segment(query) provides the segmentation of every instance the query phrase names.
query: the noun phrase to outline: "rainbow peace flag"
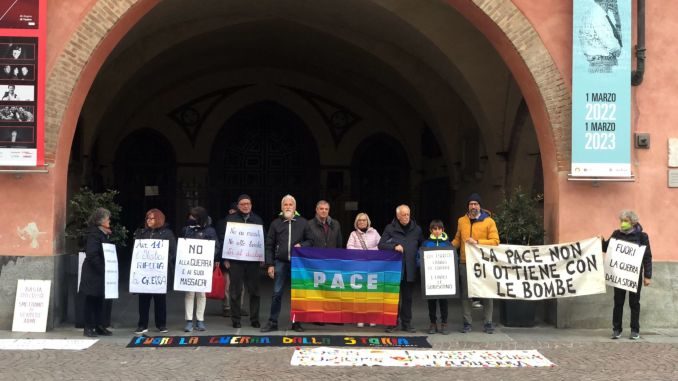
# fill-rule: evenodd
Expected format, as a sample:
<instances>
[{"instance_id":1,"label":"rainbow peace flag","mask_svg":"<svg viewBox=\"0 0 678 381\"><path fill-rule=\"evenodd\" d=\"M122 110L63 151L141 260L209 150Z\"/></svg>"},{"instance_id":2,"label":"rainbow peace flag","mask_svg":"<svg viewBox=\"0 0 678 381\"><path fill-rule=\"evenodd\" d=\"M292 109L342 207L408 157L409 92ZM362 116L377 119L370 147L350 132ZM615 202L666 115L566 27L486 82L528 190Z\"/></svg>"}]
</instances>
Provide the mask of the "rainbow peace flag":
<instances>
[{"instance_id":1,"label":"rainbow peace flag","mask_svg":"<svg viewBox=\"0 0 678 381\"><path fill-rule=\"evenodd\" d=\"M396 325L398 309L399 291L401 277L402 255L394 251L388 251L306 248L294 248L291 259L291 318L295 322L356 323L360 322L387 325Z\"/></svg>"}]
</instances>

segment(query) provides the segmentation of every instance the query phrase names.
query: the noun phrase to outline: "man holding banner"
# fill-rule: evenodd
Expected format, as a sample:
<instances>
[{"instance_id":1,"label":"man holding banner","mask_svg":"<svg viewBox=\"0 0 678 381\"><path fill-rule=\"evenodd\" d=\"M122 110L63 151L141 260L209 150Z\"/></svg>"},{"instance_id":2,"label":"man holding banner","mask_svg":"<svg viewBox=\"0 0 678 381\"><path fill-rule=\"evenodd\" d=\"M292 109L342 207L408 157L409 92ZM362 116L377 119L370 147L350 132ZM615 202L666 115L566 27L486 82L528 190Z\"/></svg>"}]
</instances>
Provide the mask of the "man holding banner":
<instances>
[{"instance_id":1,"label":"man holding banner","mask_svg":"<svg viewBox=\"0 0 678 381\"><path fill-rule=\"evenodd\" d=\"M251 258L243 255L236 259L227 252L233 247L229 240L229 225L238 224L250 224L259 226L259 231L252 232L248 231L247 234L256 236L256 242L247 238L249 248L259 249L262 255L264 251L263 242L264 237L263 228L263 219L252 211L252 202L250 196L243 194L238 197L237 212L226 216L226 231L223 237L223 266L230 271L230 281L229 294L231 305L231 317L234 328L241 328L241 301L243 285L245 285L250 298L249 302L251 327L260 328L259 315L260 302L259 287L259 270L264 258Z\"/></svg>"},{"instance_id":2,"label":"man holding banner","mask_svg":"<svg viewBox=\"0 0 678 381\"><path fill-rule=\"evenodd\" d=\"M277 330L279 317L284 289L289 286L291 275L291 252L293 247L300 247L304 237L304 232L308 221L296 212L296 199L290 195L285 195L281 201L281 213L271 224L265 240L265 254L268 276L274 280L274 287L268 324L261 328L261 332L268 332ZM304 330L300 323L292 316L292 329L297 332L303 332Z\"/></svg>"},{"instance_id":3,"label":"man holding banner","mask_svg":"<svg viewBox=\"0 0 678 381\"><path fill-rule=\"evenodd\" d=\"M468 287L465 245L476 245L478 244L495 246L499 244L499 234L495 222L490 216L490 212L481 208L481 197L476 193L472 193L467 200L467 213L458 219L457 231L454 239L452 243L455 248L459 249L460 267L459 265L460 287L462 291L461 297L461 301L463 313L463 324L462 333L470 332L472 328L472 311L468 293ZM492 322L493 316L493 299L483 299L484 317L484 332L490 334L494 333L494 326Z\"/></svg>"},{"instance_id":4,"label":"man holding banner","mask_svg":"<svg viewBox=\"0 0 678 381\"><path fill-rule=\"evenodd\" d=\"M398 315L403 331L410 332L416 332L416 329L411 325L412 313L412 294L417 273L416 256L423 239L422 230L410 216L410 210L409 206L403 204L396 208L396 218L385 229L382 235L378 246L380 250L394 250L402 254L402 272L400 286L400 298ZM386 332L393 332L396 326L387 326Z\"/></svg>"},{"instance_id":5,"label":"man holding banner","mask_svg":"<svg viewBox=\"0 0 678 381\"><path fill-rule=\"evenodd\" d=\"M619 213L620 228L614 231L609 240L603 240L603 251L610 257L612 251L619 251L628 259L624 262L630 262L630 259L636 251L644 249L642 256L642 262L639 269L635 266L627 265L619 265L622 261L617 261L613 267L638 270L637 291L629 291L629 305L631 312L631 319L630 324L631 330L630 339L635 340L640 339L639 330L640 300L642 285L648 286L651 284L652 270L652 257L648 234L643 231L636 213L630 210L624 210ZM622 326L623 308L627 290L615 285L614 291L613 326L612 339L617 339L621 336ZM637 248L630 245L616 244L614 240L621 241L641 246Z\"/></svg>"}]
</instances>

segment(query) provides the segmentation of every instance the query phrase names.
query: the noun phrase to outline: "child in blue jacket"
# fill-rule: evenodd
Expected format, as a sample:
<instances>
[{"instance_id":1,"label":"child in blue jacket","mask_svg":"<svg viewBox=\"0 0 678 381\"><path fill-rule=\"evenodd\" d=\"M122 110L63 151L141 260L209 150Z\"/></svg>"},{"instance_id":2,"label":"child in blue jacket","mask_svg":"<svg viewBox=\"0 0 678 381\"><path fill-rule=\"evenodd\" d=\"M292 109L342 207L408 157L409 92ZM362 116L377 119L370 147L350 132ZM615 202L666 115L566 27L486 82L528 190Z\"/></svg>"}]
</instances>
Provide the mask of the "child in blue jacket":
<instances>
[{"instance_id":1,"label":"child in blue jacket","mask_svg":"<svg viewBox=\"0 0 678 381\"><path fill-rule=\"evenodd\" d=\"M429 334L434 334L438 332L444 335L449 333L447 325L448 311L448 299L428 299L428 308L430 321ZM429 226L430 234L429 238L422 243L422 248L433 247L451 247L451 243L447 235L444 230L444 223L440 220L436 219L431 221ZM441 322L440 328L437 327L436 303L440 306Z\"/></svg>"}]
</instances>

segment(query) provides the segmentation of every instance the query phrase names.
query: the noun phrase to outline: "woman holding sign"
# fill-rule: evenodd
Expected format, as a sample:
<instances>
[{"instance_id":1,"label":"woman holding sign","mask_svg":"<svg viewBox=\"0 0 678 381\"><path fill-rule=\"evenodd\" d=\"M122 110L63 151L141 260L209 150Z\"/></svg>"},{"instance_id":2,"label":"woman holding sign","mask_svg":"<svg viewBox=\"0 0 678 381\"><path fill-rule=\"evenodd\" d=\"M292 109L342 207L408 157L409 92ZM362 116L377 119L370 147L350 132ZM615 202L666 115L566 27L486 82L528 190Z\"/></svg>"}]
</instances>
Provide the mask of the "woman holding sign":
<instances>
[{"instance_id":1,"label":"woman holding sign","mask_svg":"<svg viewBox=\"0 0 678 381\"><path fill-rule=\"evenodd\" d=\"M648 234L644 232L642 227L639 223L639 219L636 213L630 210L622 210L619 215L620 224L618 229L613 232L610 238L629 242L641 246L645 246L645 250L641 265L637 291L635 292L629 292L629 305L631 312L631 319L630 324L631 330L630 339L635 340L640 339L639 330L640 298L641 290L643 285L648 286L651 284L652 271L652 256ZM612 339L617 339L621 336L622 326L623 308L627 291L623 289L615 287L614 292L613 325L613 330ZM602 239L603 252L607 252L609 244L609 240Z\"/></svg>"},{"instance_id":2,"label":"woman holding sign","mask_svg":"<svg viewBox=\"0 0 678 381\"><path fill-rule=\"evenodd\" d=\"M186 224L181 233L182 238L209 240L215 241L215 260L218 261L221 255L220 244L216 231L210 224L210 218L205 208L199 206L191 209ZM193 332L194 306L195 303L195 315L196 321L195 328L199 331L205 331L206 327L204 321L204 313L206 305L206 296L205 292L186 292L185 301L186 321L185 332Z\"/></svg>"},{"instance_id":3,"label":"woman holding sign","mask_svg":"<svg viewBox=\"0 0 678 381\"><path fill-rule=\"evenodd\" d=\"M151 209L146 213L144 227L137 230L134 234L134 239L139 240L143 239L162 240L166 241L169 246L168 254L167 280L172 279L173 271L172 271L175 260L176 252L176 238L165 222L165 215L158 209ZM142 334L148 332L149 312L150 306L152 299L154 306L155 323L160 333L164 333L168 332L166 321L166 293L161 294L143 293L139 293L139 317L137 329L135 331L136 334Z\"/></svg>"},{"instance_id":4,"label":"woman holding sign","mask_svg":"<svg viewBox=\"0 0 678 381\"><path fill-rule=\"evenodd\" d=\"M85 300L84 311L85 321L84 336L91 337L97 337L98 335L109 336L113 333L103 326L103 316L102 316L104 297L104 289L105 265L104 252L102 244L111 243L110 238L111 233L110 220L111 212L104 208L96 208L88 220L88 228L86 234L86 243L85 250L86 256L82 266L81 281L79 291L85 295Z\"/></svg>"}]
</instances>

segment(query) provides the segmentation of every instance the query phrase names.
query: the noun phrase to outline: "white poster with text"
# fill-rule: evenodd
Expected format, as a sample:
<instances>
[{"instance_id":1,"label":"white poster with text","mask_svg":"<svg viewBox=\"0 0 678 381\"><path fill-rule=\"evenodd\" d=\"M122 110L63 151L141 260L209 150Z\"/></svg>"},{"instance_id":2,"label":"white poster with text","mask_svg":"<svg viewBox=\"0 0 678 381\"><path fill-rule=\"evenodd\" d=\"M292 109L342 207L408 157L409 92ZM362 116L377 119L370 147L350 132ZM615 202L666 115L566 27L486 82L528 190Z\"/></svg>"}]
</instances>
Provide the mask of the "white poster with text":
<instances>
[{"instance_id":1,"label":"white poster with text","mask_svg":"<svg viewBox=\"0 0 678 381\"><path fill-rule=\"evenodd\" d=\"M604 264L605 264L605 276L606 284L615 287L633 292L637 292L639 284L641 264L645 252L646 246L641 246L625 241L612 238L609 242Z\"/></svg>"},{"instance_id":2,"label":"white poster with text","mask_svg":"<svg viewBox=\"0 0 678 381\"><path fill-rule=\"evenodd\" d=\"M117 299L119 296L118 290L119 274L116 246L114 244L106 243L102 244L103 249L105 264L104 285L105 299Z\"/></svg>"},{"instance_id":3,"label":"white poster with text","mask_svg":"<svg viewBox=\"0 0 678 381\"><path fill-rule=\"evenodd\" d=\"M19 279L17 282L17 288L13 320L12 331L19 332L46 332L46 327L50 294L51 280L33 280Z\"/></svg>"},{"instance_id":4,"label":"white poster with text","mask_svg":"<svg viewBox=\"0 0 678 381\"><path fill-rule=\"evenodd\" d=\"M174 281L174 290L179 291L204 292L210 292L212 287L213 264L214 260L215 242L211 240L191 239L179 238L177 246L177 258Z\"/></svg>"},{"instance_id":5,"label":"white poster with text","mask_svg":"<svg viewBox=\"0 0 678 381\"><path fill-rule=\"evenodd\" d=\"M222 258L227 259L246 261L264 262L264 242L263 225L241 223L227 222L222 253Z\"/></svg>"},{"instance_id":6,"label":"white poster with text","mask_svg":"<svg viewBox=\"0 0 678 381\"><path fill-rule=\"evenodd\" d=\"M605 281L601 242L597 237L575 242L538 246L500 245L496 246L474 245L465 244L469 297L534 300L568 297L605 293Z\"/></svg>"},{"instance_id":7,"label":"white poster with text","mask_svg":"<svg viewBox=\"0 0 678 381\"><path fill-rule=\"evenodd\" d=\"M134 245L131 263L129 283L129 293L167 294L167 286L169 247L169 241L156 239L136 239Z\"/></svg>"}]
</instances>

